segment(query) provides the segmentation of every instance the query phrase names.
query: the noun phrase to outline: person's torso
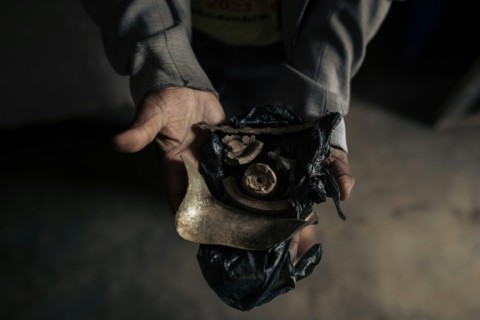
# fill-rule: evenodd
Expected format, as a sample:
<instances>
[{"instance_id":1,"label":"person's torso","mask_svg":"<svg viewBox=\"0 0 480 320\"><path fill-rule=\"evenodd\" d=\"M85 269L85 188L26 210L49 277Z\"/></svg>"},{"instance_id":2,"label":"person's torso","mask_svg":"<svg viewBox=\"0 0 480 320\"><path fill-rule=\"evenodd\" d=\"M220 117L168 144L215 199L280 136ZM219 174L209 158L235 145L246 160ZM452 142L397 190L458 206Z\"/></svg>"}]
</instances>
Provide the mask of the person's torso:
<instances>
[{"instance_id":1,"label":"person's torso","mask_svg":"<svg viewBox=\"0 0 480 320\"><path fill-rule=\"evenodd\" d=\"M191 0L192 20L194 28L223 43L230 45L248 45L259 46L273 44L281 39L279 16L279 9L278 0Z\"/></svg>"}]
</instances>

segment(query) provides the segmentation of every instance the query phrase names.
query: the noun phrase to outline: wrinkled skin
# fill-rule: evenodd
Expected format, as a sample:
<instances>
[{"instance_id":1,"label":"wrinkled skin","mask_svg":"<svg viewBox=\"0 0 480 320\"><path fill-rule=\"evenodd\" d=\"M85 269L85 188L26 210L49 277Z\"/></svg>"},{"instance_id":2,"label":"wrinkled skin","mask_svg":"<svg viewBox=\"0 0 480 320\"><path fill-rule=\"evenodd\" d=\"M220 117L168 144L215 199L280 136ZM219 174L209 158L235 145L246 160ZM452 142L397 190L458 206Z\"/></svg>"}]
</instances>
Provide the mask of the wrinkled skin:
<instances>
[{"instance_id":1,"label":"wrinkled skin","mask_svg":"<svg viewBox=\"0 0 480 320\"><path fill-rule=\"evenodd\" d=\"M198 162L196 156L200 140L192 129L193 124L203 122L214 124L222 122L225 118L223 109L215 95L207 92L185 88L168 88L148 94L144 99L138 109L136 117L131 127L124 132L114 137L114 144L119 151L126 152L136 152L142 149L155 140L161 152L160 158L165 176L166 194L168 203L172 211L176 212L184 196L188 182L184 165L180 158L180 155L187 158L198 167Z\"/></svg>"},{"instance_id":2,"label":"wrinkled skin","mask_svg":"<svg viewBox=\"0 0 480 320\"><path fill-rule=\"evenodd\" d=\"M205 122L211 124L217 124L225 121L225 113L217 97L211 93L188 88L167 88L148 93L140 104L134 121L130 128L114 137L114 145L121 152L138 152L155 140L161 152L160 159L165 176L166 194L168 202L172 212L176 212L185 194L188 183L185 167L180 159L180 155L187 158L198 167L197 155L202 139L192 128L195 123ZM354 185L355 181L349 167L347 154L343 150L332 148L330 156L327 163L341 191L341 200L347 200ZM304 229L295 235L290 246L290 255L295 262L315 243L315 230L313 226Z\"/></svg>"}]
</instances>

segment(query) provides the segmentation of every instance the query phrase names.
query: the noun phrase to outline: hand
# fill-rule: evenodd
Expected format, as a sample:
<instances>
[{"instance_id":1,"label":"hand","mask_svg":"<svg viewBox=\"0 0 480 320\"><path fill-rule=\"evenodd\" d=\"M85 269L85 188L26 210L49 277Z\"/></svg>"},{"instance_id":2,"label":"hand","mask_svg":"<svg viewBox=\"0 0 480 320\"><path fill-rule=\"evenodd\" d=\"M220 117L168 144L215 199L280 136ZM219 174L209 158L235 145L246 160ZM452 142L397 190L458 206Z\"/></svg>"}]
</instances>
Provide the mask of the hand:
<instances>
[{"instance_id":1,"label":"hand","mask_svg":"<svg viewBox=\"0 0 480 320\"><path fill-rule=\"evenodd\" d=\"M351 172L349 165L347 154L346 152L332 146L330 155L327 161L327 166L334 177L340 190L342 201L347 200L349 197L352 189L355 184L355 180ZM308 226L298 232L294 235L289 249L292 260L293 263L297 262L303 255L309 249L317 242L316 238L316 230L315 226Z\"/></svg>"},{"instance_id":2,"label":"hand","mask_svg":"<svg viewBox=\"0 0 480 320\"><path fill-rule=\"evenodd\" d=\"M176 212L185 194L188 184L186 171L180 155L190 160L193 164L198 165L197 156L199 141L196 134L192 129L192 125L202 122L206 122L210 124L216 124L222 122L225 117L223 109L217 97L211 93L187 88L166 88L147 94L140 104L134 123L129 129L114 137L114 144L119 151L128 152L135 152L141 150L155 139L161 151L161 161L165 178L167 200L172 211Z\"/></svg>"}]
</instances>

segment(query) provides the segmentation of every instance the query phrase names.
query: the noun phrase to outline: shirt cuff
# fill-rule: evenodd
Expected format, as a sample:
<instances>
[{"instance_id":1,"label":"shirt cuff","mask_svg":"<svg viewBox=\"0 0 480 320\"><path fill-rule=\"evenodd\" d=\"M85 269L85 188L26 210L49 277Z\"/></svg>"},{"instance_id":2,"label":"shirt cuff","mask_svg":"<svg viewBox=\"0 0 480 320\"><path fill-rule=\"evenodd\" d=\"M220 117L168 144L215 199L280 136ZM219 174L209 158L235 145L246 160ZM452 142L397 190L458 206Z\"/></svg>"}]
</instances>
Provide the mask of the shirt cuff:
<instances>
[{"instance_id":1,"label":"shirt cuff","mask_svg":"<svg viewBox=\"0 0 480 320\"><path fill-rule=\"evenodd\" d=\"M346 136L346 130L344 118L342 117L341 121L338 124L333 131L331 136L330 145L337 148L341 149L347 153L348 153L348 150Z\"/></svg>"},{"instance_id":2,"label":"shirt cuff","mask_svg":"<svg viewBox=\"0 0 480 320\"><path fill-rule=\"evenodd\" d=\"M200 65L191 47L188 35L187 30L183 25L177 25L169 29L138 43L137 43L133 57L132 65L130 75L130 86L132 97L137 106L147 92L168 87L186 87L210 92L218 96L212 84Z\"/></svg>"},{"instance_id":3,"label":"shirt cuff","mask_svg":"<svg viewBox=\"0 0 480 320\"><path fill-rule=\"evenodd\" d=\"M311 120L316 119L324 115L327 111L332 112L338 112L344 116L348 109L348 101L344 101L339 95L323 88L317 83L289 65L284 64L273 88L272 95L270 101L276 104L284 106L295 112L306 120ZM341 121L334 130L331 137L331 145L348 152L344 118Z\"/></svg>"}]
</instances>

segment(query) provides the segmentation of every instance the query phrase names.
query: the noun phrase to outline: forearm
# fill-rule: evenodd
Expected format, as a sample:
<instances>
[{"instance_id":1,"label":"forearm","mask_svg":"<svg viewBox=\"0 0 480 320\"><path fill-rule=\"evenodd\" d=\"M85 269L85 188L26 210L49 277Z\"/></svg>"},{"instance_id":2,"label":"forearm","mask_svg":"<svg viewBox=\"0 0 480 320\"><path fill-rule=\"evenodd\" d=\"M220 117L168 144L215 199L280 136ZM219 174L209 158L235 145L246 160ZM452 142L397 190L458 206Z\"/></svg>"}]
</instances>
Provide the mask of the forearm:
<instances>
[{"instance_id":1,"label":"forearm","mask_svg":"<svg viewBox=\"0 0 480 320\"><path fill-rule=\"evenodd\" d=\"M107 55L112 65L119 74L130 75L130 80L132 95L136 104L140 102L146 92L167 87L186 87L214 92L213 86L199 64L190 45L191 22L189 1L179 1L154 0L148 1L132 0L114 1L82 0L83 4L94 21L100 26Z\"/></svg>"},{"instance_id":2,"label":"forearm","mask_svg":"<svg viewBox=\"0 0 480 320\"><path fill-rule=\"evenodd\" d=\"M365 0L343 1L334 0L322 1L311 0L308 5L301 21L290 44L287 44L287 62L282 71L275 89L275 98L284 101L306 117L317 117L322 115L326 110L330 111L339 112L344 115L348 112L351 79L358 70L364 58L367 44L376 32L387 14L391 1L385 0ZM343 122L332 138L332 144L346 150L346 143Z\"/></svg>"}]
</instances>

